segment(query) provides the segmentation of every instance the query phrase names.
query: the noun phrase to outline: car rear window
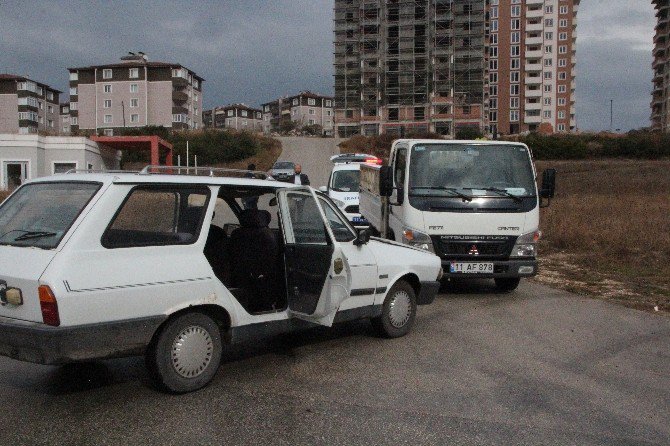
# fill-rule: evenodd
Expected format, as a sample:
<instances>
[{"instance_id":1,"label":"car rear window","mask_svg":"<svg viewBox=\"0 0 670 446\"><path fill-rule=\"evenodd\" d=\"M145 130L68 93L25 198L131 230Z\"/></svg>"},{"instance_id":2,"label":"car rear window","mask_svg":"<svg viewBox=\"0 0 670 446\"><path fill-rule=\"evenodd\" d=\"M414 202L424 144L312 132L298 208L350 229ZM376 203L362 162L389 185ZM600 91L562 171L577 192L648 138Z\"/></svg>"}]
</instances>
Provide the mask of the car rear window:
<instances>
[{"instance_id":1,"label":"car rear window","mask_svg":"<svg viewBox=\"0 0 670 446\"><path fill-rule=\"evenodd\" d=\"M154 187L140 186L132 190L109 225L102 238L102 245L107 248L115 248L185 244L193 244L198 238L209 200L210 192L207 187L170 187L158 186Z\"/></svg>"},{"instance_id":2,"label":"car rear window","mask_svg":"<svg viewBox=\"0 0 670 446\"><path fill-rule=\"evenodd\" d=\"M33 247L51 249L56 248L64 236L82 211L100 188L101 183L67 182L47 182L27 184L23 186L4 202L0 209L0 244L5 245Z\"/></svg>"}]
</instances>

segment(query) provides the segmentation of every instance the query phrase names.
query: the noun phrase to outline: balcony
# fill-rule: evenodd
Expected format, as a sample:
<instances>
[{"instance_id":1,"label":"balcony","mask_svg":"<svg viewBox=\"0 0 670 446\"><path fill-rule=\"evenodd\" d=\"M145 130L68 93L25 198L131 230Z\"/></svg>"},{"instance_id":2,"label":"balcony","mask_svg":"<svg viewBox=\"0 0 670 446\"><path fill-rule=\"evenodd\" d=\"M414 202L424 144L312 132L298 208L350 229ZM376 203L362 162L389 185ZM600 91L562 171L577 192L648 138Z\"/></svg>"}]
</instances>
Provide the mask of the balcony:
<instances>
[{"instance_id":1,"label":"balcony","mask_svg":"<svg viewBox=\"0 0 670 446\"><path fill-rule=\"evenodd\" d=\"M543 56L543 51L541 50L533 50L531 51L526 51L525 53L525 57L528 59L541 59Z\"/></svg>"},{"instance_id":2,"label":"balcony","mask_svg":"<svg viewBox=\"0 0 670 446\"><path fill-rule=\"evenodd\" d=\"M526 17L529 18L541 18L545 15L544 14L542 7L537 9L528 9L526 13Z\"/></svg>"},{"instance_id":3,"label":"balcony","mask_svg":"<svg viewBox=\"0 0 670 446\"><path fill-rule=\"evenodd\" d=\"M538 45L542 45L543 43L543 39L540 35L540 37L530 37L525 39L525 43L527 46Z\"/></svg>"},{"instance_id":4,"label":"balcony","mask_svg":"<svg viewBox=\"0 0 670 446\"><path fill-rule=\"evenodd\" d=\"M526 89L524 94L526 98L541 98L542 96L542 90L538 88L539 89Z\"/></svg>"},{"instance_id":5,"label":"balcony","mask_svg":"<svg viewBox=\"0 0 670 446\"><path fill-rule=\"evenodd\" d=\"M173 101L175 102L182 103L188 101L189 98L187 93L184 92L179 90L173 90L172 97Z\"/></svg>"},{"instance_id":6,"label":"balcony","mask_svg":"<svg viewBox=\"0 0 670 446\"><path fill-rule=\"evenodd\" d=\"M541 111L542 107L542 105L539 101L537 102L531 103L527 102L525 105L525 110L528 111Z\"/></svg>"},{"instance_id":7,"label":"balcony","mask_svg":"<svg viewBox=\"0 0 670 446\"><path fill-rule=\"evenodd\" d=\"M542 83L542 77L540 76L527 76L525 80L526 85L541 85Z\"/></svg>"},{"instance_id":8,"label":"balcony","mask_svg":"<svg viewBox=\"0 0 670 446\"><path fill-rule=\"evenodd\" d=\"M527 23L526 26L526 32L534 32L543 31L543 25L540 21L539 23Z\"/></svg>"},{"instance_id":9,"label":"balcony","mask_svg":"<svg viewBox=\"0 0 670 446\"><path fill-rule=\"evenodd\" d=\"M544 0L526 0L526 4L530 6L531 5L537 5L544 6Z\"/></svg>"},{"instance_id":10,"label":"balcony","mask_svg":"<svg viewBox=\"0 0 670 446\"><path fill-rule=\"evenodd\" d=\"M541 116L537 115L538 116L532 116L526 115L524 118L524 122L527 124L540 124L541 122Z\"/></svg>"},{"instance_id":11,"label":"balcony","mask_svg":"<svg viewBox=\"0 0 670 446\"><path fill-rule=\"evenodd\" d=\"M540 72L544 69L543 68L542 64L538 63L526 63L525 66L525 71L528 72Z\"/></svg>"}]
</instances>

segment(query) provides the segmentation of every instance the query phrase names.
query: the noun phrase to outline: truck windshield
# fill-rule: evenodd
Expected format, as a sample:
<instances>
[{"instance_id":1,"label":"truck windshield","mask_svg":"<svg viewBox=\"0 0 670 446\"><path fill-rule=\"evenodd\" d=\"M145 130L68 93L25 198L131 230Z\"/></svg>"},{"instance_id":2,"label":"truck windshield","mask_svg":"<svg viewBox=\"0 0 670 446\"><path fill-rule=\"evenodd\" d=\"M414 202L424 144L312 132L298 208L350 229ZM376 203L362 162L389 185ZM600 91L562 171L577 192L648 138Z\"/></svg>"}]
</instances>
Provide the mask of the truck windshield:
<instances>
[{"instance_id":1,"label":"truck windshield","mask_svg":"<svg viewBox=\"0 0 670 446\"><path fill-rule=\"evenodd\" d=\"M52 249L57 246L74 221L101 186L97 183L84 183L78 182L64 183L53 182L28 184L22 187L6 200L0 208L0 245L25 246Z\"/></svg>"},{"instance_id":2,"label":"truck windshield","mask_svg":"<svg viewBox=\"0 0 670 446\"><path fill-rule=\"evenodd\" d=\"M499 197L505 199L530 196L536 196L535 184L531 161L528 151L525 147L517 145L477 144L428 144L414 146L411 153L409 187L410 195L435 196L458 196L454 191L475 197L480 196Z\"/></svg>"},{"instance_id":3,"label":"truck windshield","mask_svg":"<svg viewBox=\"0 0 670 446\"><path fill-rule=\"evenodd\" d=\"M331 185L331 189L338 192L360 192L360 170L342 170L333 172L333 177Z\"/></svg>"}]
</instances>

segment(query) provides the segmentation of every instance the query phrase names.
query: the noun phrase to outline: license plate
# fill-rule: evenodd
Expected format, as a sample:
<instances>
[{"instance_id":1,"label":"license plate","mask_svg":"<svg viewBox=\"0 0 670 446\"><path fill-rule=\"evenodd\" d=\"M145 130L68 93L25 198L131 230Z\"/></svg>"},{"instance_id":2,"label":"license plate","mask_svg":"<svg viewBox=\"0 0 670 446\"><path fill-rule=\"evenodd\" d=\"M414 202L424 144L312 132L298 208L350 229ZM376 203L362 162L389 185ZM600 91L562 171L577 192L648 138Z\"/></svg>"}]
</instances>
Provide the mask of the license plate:
<instances>
[{"instance_id":1,"label":"license plate","mask_svg":"<svg viewBox=\"0 0 670 446\"><path fill-rule=\"evenodd\" d=\"M450 267L450 273L469 273L473 274L484 273L494 273L494 264L492 263L451 262Z\"/></svg>"},{"instance_id":2,"label":"license plate","mask_svg":"<svg viewBox=\"0 0 670 446\"><path fill-rule=\"evenodd\" d=\"M352 220L353 223L367 223L367 219L366 221L365 218L361 217L353 217Z\"/></svg>"}]
</instances>

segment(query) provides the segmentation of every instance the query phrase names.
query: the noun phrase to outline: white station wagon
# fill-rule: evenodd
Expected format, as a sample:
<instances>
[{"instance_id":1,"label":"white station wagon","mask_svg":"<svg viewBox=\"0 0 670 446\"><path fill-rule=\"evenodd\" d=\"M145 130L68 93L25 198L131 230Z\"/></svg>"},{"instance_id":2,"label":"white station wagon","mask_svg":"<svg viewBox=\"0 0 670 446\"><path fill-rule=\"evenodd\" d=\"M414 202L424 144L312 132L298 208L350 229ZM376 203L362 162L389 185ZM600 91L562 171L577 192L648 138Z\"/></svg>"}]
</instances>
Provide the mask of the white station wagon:
<instances>
[{"instance_id":1,"label":"white station wagon","mask_svg":"<svg viewBox=\"0 0 670 446\"><path fill-rule=\"evenodd\" d=\"M144 354L148 368L161 388L177 393L195 390L211 381L219 366L223 345L302 328L368 317L381 335L394 338L406 334L414 322L416 306L433 302L442 272L439 258L426 252L369 236L367 230L356 231L335 204L325 195L314 190L262 178L260 174L243 171L149 167L138 173L71 173L33 180L18 188L0 207L0 355L37 363L54 364Z\"/></svg>"}]
</instances>

